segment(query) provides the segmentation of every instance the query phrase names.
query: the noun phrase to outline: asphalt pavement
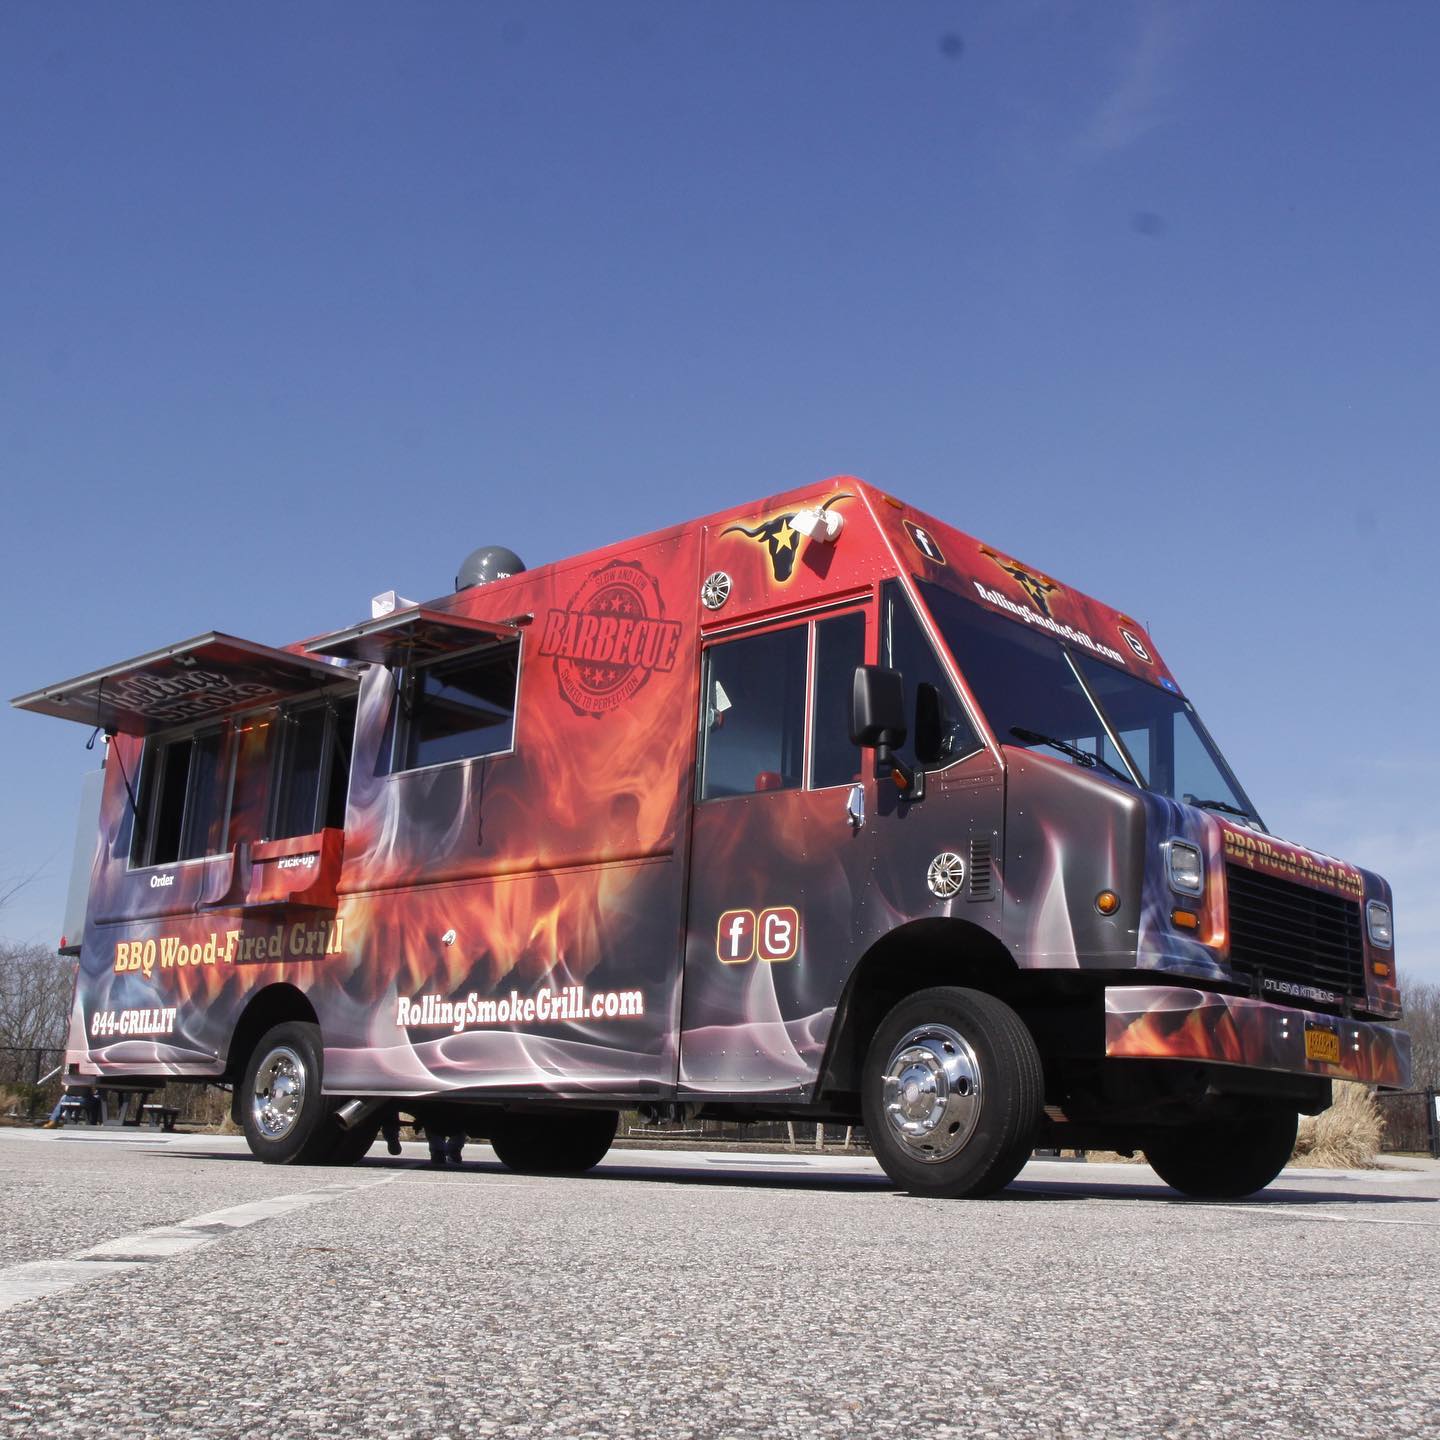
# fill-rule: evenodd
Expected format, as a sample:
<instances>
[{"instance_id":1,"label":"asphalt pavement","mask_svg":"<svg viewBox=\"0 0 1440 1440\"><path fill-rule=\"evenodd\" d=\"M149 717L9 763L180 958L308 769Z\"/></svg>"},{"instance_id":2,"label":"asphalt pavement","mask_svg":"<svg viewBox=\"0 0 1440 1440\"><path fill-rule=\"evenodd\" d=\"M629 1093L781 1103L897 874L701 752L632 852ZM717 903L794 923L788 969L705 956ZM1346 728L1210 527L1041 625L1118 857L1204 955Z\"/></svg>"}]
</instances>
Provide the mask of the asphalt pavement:
<instances>
[{"instance_id":1,"label":"asphalt pavement","mask_svg":"<svg viewBox=\"0 0 1440 1440\"><path fill-rule=\"evenodd\" d=\"M1224 1205L1182 1200L1143 1167L1034 1161L999 1198L938 1202L897 1193L864 1157L617 1150L588 1178L544 1179L512 1175L474 1144L462 1170L430 1171L423 1145L347 1169L261 1167L237 1140L102 1130L0 1132L0 1436L407 1437L962 1437L1436 1437L1440 1428L1440 1165L1419 1160L1376 1172L1289 1171L1257 1199Z\"/></svg>"}]
</instances>

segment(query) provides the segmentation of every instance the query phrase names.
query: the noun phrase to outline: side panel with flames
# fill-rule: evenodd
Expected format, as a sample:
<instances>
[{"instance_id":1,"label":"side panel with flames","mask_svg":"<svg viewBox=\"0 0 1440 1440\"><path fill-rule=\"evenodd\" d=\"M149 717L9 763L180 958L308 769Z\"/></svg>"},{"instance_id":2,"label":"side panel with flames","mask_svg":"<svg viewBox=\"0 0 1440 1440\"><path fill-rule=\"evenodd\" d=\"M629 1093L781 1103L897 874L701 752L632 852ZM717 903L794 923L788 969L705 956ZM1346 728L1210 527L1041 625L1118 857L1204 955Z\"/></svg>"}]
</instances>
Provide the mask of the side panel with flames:
<instances>
[{"instance_id":1,"label":"side panel with flames","mask_svg":"<svg viewBox=\"0 0 1440 1440\"><path fill-rule=\"evenodd\" d=\"M223 1071L235 1027L251 998L275 983L298 988L315 1008L326 1044L327 1090L411 1093L486 1088L543 1092L649 1092L675 1083L683 903L697 695L698 530L691 528L473 590L441 603L459 613L496 620L523 619L515 746L506 754L393 774L389 756L397 695L394 674L377 666L363 677L337 901L297 894L304 904L255 903L274 715L252 717L235 727L236 776L228 850L196 861L131 870L127 784L138 777L141 741L117 736L108 770L70 1059L88 1074L213 1076ZM322 869L340 836L331 832L314 843Z\"/></svg>"},{"instance_id":2,"label":"side panel with flames","mask_svg":"<svg viewBox=\"0 0 1440 1440\"><path fill-rule=\"evenodd\" d=\"M391 673L378 668L367 675L362 692L339 909L346 944L313 997L326 1039L327 1087L340 1091L442 1091L479 1087L564 1093L648 1091L674 1083L688 807L693 779L697 674L698 534L693 531L461 594L455 609L484 619L534 616L523 630L514 749L507 754L391 774L387 756L397 697Z\"/></svg>"}]
</instances>

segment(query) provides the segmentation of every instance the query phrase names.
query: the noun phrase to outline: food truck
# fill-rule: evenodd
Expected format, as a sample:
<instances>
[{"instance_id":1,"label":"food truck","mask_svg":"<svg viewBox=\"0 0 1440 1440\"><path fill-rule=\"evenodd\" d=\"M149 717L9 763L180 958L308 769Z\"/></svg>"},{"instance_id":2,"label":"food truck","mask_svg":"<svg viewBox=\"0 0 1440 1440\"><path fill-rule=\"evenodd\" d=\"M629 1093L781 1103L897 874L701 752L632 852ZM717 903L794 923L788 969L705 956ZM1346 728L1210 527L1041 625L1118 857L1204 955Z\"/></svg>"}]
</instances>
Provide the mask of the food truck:
<instances>
[{"instance_id":1,"label":"food truck","mask_svg":"<svg viewBox=\"0 0 1440 1440\"><path fill-rule=\"evenodd\" d=\"M578 1173L604 1157L624 1109L661 1121L693 1117L861 1122L887 1175L917 1194L979 1196L1008 1185L1037 1144L1142 1151L1163 1179L1191 1196L1243 1195L1270 1182L1291 1154L1298 1117L1327 1107L1333 1080L1403 1089L1410 1069L1396 981L1390 885L1378 875L1272 835L1141 623L868 484L846 476L528 571L507 551L476 551L449 592L422 604L379 596L367 620L278 649L211 632L25 695L15 705L103 732L106 758L66 1064L73 1083L221 1083L256 1157L277 1163L351 1163L394 1118L486 1139L513 1169Z\"/></svg>"}]
</instances>

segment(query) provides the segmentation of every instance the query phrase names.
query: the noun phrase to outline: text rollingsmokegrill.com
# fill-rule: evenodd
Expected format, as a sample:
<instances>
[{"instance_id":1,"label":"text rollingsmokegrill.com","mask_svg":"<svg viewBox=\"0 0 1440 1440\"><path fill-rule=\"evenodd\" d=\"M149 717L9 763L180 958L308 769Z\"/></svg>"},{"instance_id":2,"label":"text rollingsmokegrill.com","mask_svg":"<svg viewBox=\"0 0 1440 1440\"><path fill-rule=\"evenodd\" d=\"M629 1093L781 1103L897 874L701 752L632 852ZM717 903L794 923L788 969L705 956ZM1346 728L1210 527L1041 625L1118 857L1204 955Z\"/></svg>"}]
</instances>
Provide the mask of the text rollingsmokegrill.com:
<instances>
[{"instance_id":1,"label":"text rollingsmokegrill.com","mask_svg":"<svg viewBox=\"0 0 1440 1440\"><path fill-rule=\"evenodd\" d=\"M522 997L516 990L503 1000L486 999L473 992L462 1000L447 1000L429 993L415 1000L404 997L397 999L396 1024L403 1028L449 1028L457 1034L467 1028L516 1023L599 1020L636 1017L644 1015L643 991L596 992L588 997L583 986L568 986L558 990L542 989L534 996Z\"/></svg>"},{"instance_id":2,"label":"text rollingsmokegrill.com","mask_svg":"<svg viewBox=\"0 0 1440 1440\"><path fill-rule=\"evenodd\" d=\"M1062 625L1051 617L1018 604L999 592L988 589L978 581L974 581L975 588L983 599L1031 625L1039 626L1060 637L1074 642L1117 663L1126 664L1124 657L1117 651L1069 625Z\"/></svg>"}]
</instances>

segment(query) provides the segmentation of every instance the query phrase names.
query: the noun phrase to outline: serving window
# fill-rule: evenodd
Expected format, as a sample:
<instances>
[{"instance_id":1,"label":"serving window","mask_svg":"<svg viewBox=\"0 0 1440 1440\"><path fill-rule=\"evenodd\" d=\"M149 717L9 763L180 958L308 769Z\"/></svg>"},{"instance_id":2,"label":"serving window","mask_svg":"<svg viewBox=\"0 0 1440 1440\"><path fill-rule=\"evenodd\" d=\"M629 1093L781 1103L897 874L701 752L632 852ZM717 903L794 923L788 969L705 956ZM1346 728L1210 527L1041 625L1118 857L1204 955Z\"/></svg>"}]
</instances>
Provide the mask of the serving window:
<instances>
[{"instance_id":1,"label":"serving window","mask_svg":"<svg viewBox=\"0 0 1440 1440\"><path fill-rule=\"evenodd\" d=\"M330 698L281 710L276 727L277 748L268 835L272 840L311 834L327 828L343 828L357 708L354 698Z\"/></svg>"},{"instance_id":2,"label":"serving window","mask_svg":"<svg viewBox=\"0 0 1440 1440\"><path fill-rule=\"evenodd\" d=\"M517 639L408 668L402 675L394 771L412 770L453 761L505 753L513 748L521 646Z\"/></svg>"},{"instance_id":3,"label":"serving window","mask_svg":"<svg viewBox=\"0 0 1440 1440\"><path fill-rule=\"evenodd\" d=\"M230 728L222 725L180 737L156 737L147 742L142 763L137 816L132 832L131 863L136 866L158 866L220 853L226 846L231 777Z\"/></svg>"}]
</instances>

